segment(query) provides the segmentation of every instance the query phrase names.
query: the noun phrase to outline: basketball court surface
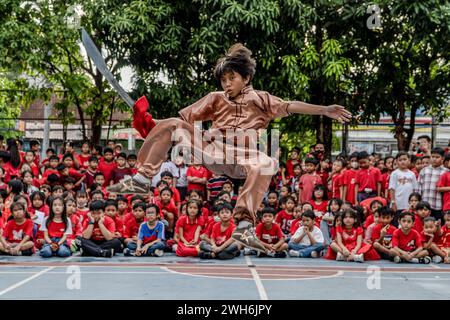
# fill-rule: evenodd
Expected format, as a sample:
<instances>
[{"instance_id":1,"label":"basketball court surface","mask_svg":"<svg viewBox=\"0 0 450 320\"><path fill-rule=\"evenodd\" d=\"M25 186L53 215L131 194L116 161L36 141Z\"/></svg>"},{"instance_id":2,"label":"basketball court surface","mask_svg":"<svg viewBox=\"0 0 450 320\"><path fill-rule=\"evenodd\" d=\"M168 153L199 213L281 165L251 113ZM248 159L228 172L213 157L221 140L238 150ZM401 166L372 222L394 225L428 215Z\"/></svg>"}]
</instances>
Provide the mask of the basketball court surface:
<instances>
[{"instance_id":1,"label":"basketball court surface","mask_svg":"<svg viewBox=\"0 0 450 320\"><path fill-rule=\"evenodd\" d=\"M433 300L450 298L450 265L396 264L385 261L380 261L361 263L339 262L320 259L287 258L283 259L242 256L232 260L224 261L177 257L172 253L160 258L150 257L124 257L120 254L111 259L74 256L67 258L16 257L0 256L0 299L93 299L97 300L108 299L134 300L142 299L183 300L247 300L370 299L418 299Z\"/></svg>"}]
</instances>

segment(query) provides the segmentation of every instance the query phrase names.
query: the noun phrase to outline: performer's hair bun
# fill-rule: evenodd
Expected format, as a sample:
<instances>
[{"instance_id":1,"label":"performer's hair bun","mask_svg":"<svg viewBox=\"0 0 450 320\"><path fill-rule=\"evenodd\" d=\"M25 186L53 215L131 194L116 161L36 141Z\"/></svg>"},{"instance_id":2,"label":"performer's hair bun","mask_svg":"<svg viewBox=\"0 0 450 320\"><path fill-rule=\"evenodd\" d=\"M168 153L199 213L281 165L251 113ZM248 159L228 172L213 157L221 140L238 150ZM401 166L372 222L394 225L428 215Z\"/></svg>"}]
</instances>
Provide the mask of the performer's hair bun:
<instances>
[{"instance_id":1,"label":"performer's hair bun","mask_svg":"<svg viewBox=\"0 0 450 320\"><path fill-rule=\"evenodd\" d=\"M251 57L252 53L250 50L240 43L237 43L230 47L226 55L220 58L217 63L215 67L214 72L215 77L219 82L224 73L235 71L240 74L244 78L249 77L249 82L251 81L255 73L256 69L256 64L255 60Z\"/></svg>"}]
</instances>

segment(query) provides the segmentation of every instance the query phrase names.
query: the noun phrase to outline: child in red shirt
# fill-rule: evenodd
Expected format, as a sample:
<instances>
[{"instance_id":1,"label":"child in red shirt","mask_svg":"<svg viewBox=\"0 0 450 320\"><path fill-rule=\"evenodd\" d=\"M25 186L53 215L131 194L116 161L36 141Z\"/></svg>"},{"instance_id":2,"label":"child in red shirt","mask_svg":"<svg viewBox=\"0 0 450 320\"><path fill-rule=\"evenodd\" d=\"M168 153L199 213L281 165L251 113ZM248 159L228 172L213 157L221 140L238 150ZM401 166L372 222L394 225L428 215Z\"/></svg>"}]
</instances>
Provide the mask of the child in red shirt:
<instances>
[{"instance_id":1,"label":"child in red shirt","mask_svg":"<svg viewBox=\"0 0 450 320\"><path fill-rule=\"evenodd\" d=\"M435 217L426 217L423 221L423 230L421 234L423 242L423 248L428 250L429 255L434 263L441 263L446 257L446 252L442 250L438 247L442 233L440 222L440 220L436 221Z\"/></svg>"},{"instance_id":2,"label":"child in red shirt","mask_svg":"<svg viewBox=\"0 0 450 320\"><path fill-rule=\"evenodd\" d=\"M81 153L82 154L78 155L78 160L80 167L80 169L87 169L89 166L89 164L91 156L90 148L90 144L88 141L84 141L81 147Z\"/></svg>"},{"instance_id":3,"label":"child in red shirt","mask_svg":"<svg viewBox=\"0 0 450 320\"><path fill-rule=\"evenodd\" d=\"M121 180L125 178L125 176L131 176L132 174L130 168L126 167L126 154L124 153L119 153L116 158L116 167L112 169L110 183L111 185L117 183Z\"/></svg>"},{"instance_id":4,"label":"child in red shirt","mask_svg":"<svg viewBox=\"0 0 450 320\"><path fill-rule=\"evenodd\" d=\"M115 225L115 230L114 234L115 238L122 239L124 232L124 225L123 220L119 218L118 213L118 205L116 200L107 200L105 203L105 215L109 217L114 221Z\"/></svg>"},{"instance_id":5,"label":"child in red shirt","mask_svg":"<svg viewBox=\"0 0 450 320\"><path fill-rule=\"evenodd\" d=\"M236 227L232 219L233 207L228 203L223 203L218 208L218 214L220 221L214 224L211 231L211 245L200 245L201 250L198 256L202 259L207 259L216 258L222 260L232 259L240 254L239 247L231 237L232 234Z\"/></svg>"},{"instance_id":6,"label":"child in red shirt","mask_svg":"<svg viewBox=\"0 0 450 320\"><path fill-rule=\"evenodd\" d=\"M384 206L378 209L379 215L379 223L373 228L371 238L372 243L374 248L378 253L382 259L390 260L392 257L390 253L392 246L392 240L393 234L397 228L393 225L391 223L395 216L395 212L391 209Z\"/></svg>"},{"instance_id":7,"label":"child in red shirt","mask_svg":"<svg viewBox=\"0 0 450 320\"><path fill-rule=\"evenodd\" d=\"M34 177L38 178L39 176L39 169L35 162L35 153L32 151L30 150L25 153L25 155L24 160L22 164L22 168L27 165L30 169L33 174Z\"/></svg>"},{"instance_id":8,"label":"child in red shirt","mask_svg":"<svg viewBox=\"0 0 450 320\"><path fill-rule=\"evenodd\" d=\"M15 255L31 256L34 252L34 244L32 240L33 230L33 222L32 222L24 204L20 202L13 202L10 208L12 214L12 218L6 224L3 230L2 236L0 238L0 253L11 255L17 256Z\"/></svg>"},{"instance_id":9,"label":"child in red shirt","mask_svg":"<svg viewBox=\"0 0 450 320\"><path fill-rule=\"evenodd\" d=\"M187 203L187 215L180 217L177 223L178 229L179 239L178 244L176 250L176 255L182 257L192 256L197 257L200 251L199 243L201 230L204 226L204 220L201 214L201 203L196 200L189 200Z\"/></svg>"},{"instance_id":10,"label":"child in red shirt","mask_svg":"<svg viewBox=\"0 0 450 320\"><path fill-rule=\"evenodd\" d=\"M318 176L316 172L317 160L313 158L307 158L305 161L305 169L306 173L301 176L299 183L299 194L298 198L301 203L307 202L311 200L312 198L314 187L322 184L322 179Z\"/></svg>"},{"instance_id":11,"label":"child in red shirt","mask_svg":"<svg viewBox=\"0 0 450 320\"><path fill-rule=\"evenodd\" d=\"M341 198L341 197L343 193L343 186L344 184L343 179L345 171L345 168L346 164L344 160L338 159L333 162L331 178L329 181L332 184L329 186L329 190L332 198Z\"/></svg>"},{"instance_id":12,"label":"child in red shirt","mask_svg":"<svg viewBox=\"0 0 450 320\"><path fill-rule=\"evenodd\" d=\"M139 202L135 204L134 203L132 212L133 218L127 219L124 223L123 236L124 240L124 244L127 246L128 250L124 251L125 256L128 251L136 251L138 238L137 238L140 225L144 222L145 215L146 209L146 204L143 202ZM117 227L116 230L117 232Z\"/></svg>"},{"instance_id":13,"label":"child in red shirt","mask_svg":"<svg viewBox=\"0 0 450 320\"><path fill-rule=\"evenodd\" d=\"M445 211L443 219L444 217L445 224L441 229L441 234L442 234L438 245L441 250L446 254L446 258L445 256L444 261L446 263L450 263L450 257L449 259L450 253L450 211Z\"/></svg>"},{"instance_id":14,"label":"child in red shirt","mask_svg":"<svg viewBox=\"0 0 450 320\"><path fill-rule=\"evenodd\" d=\"M278 212L275 219L275 224L276 222L280 226L283 233L285 237L288 237L290 233L291 228L291 224L294 219L294 209L296 205L296 202L292 197L288 196L281 201L285 204L285 209Z\"/></svg>"},{"instance_id":15,"label":"child in red shirt","mask_svg":"<svg viewBox=\"0 0 450 320\"><path fill-rule=\"evenodd\" d=\"M415 229L420 235L423 231L423 227L424 219L430 216L431 214L431 208L429 203L425 201L422 201L418 203L416 207L416 211L414 220L413 229Z\"/></svg>"},{"instance_id":16,"label":"child in red shirt","mask_svg":"<svg viewBox=\"0 0 450 320\"><path fill-rule=\"evenodd\" d=\"M300 164L299 157L300 149L296 147L291 150L290 158L286 161L286 168L288 175L288 176L292 177L295 176L294 169L295 166L299 164Z\"/></svg>"},{"instance_id":17,"label":"child in red shirt","mask_svg":"<svg viewBox=\"0 0 450 320\"><path fill-rule=\"evenodd\" d=\"M443 209L442 207L443 212L450 211L450 170L441 175L440 179L436 185L436 189L437 191L442 193L442 201ZM445 156L444 164L449 170L450 168L450 153Z\"/></svg>"},{"instance_id":18,"label":"child in red shirt","mask_svg":"<svg viewBox=\"0 0 450 320\"><path fill-rule=\"evenodd\" d=\"M266 256L280 258L285 258L287 255L286 250L288 249L288 245L285 241L282 231L279 225L274 223L275 211L271 208L266 207L262 211L262 222L257 225L256 230L256 234L258 238L266 249L266 253L257 252L259 257Z\"/></svg>"},{"instance_id":19,"label":"child in red shirt","mask_svg":"<svg viewBox=\"0 0 450 320\"><path fill-rule=\"evenodd\" d=\"M167 220L168 224L167 232L169 233L173 232L174 225L176 220L178 216L178 211L175 205L172 200L173 193L171 189L166 187L167 188L162 189L160 193L159 199L154 202L159 207L161 214L161 218Z\"/></svg>"},{"instance_id":20,"label":"child in red shirt","mask_svg":"<svg viewBox=\"0 0 450 320\"><path fill-rule=\"evenodd\" d=\"M379 169L371 166L370 165L368 152L363 151L359 153L357 158L360 166L360 169L356 175L355 192L356 197L355 201L358 203L366 199L381 195L381 173Z\"/></svg>"},{"instance_id":21,"label":"child in red shirt","mask_svg":"<svg viewBox=\"0 0 450 320\"><path fill-rule=\"evenodd\" d=\"M431 259L428 255L428 251L423 248L423 240L421 236L417 231L413 229L414 216L411 212L405 211L399 215L399 229L393 232L392 246L390 253L393 258L395 263L399 263L405 261L412 263L430 263Z\"/></svg>"},{"instance_id":22,"label":"child in red shirt","mask_svg":"<svg viewBox=\"0 0 450 320\"><path fill-rule=\"evenodd\" d=\"M359 169L359 163L357 159L357 153L355 153L350 156L350 168L346 170L343 174L343 189L342 200L347 201L354 205L356 204L356 200L355 189L356 179Z\"/></svg>"},{"instance_id":23,"label":"child in red shirt","mask_svg":"<svg viewBox=\"0 0 450 320\"><path fill-rule=\"evenodd\" d=\"M114 160L113 150L110 148L105 148L104 153L104 157L99 161L98 170L104 175L105 179L105 181L103 187L105 187L109 186L112 179L112 173L114 169L115 169L117 165L115 161Z\"/></svg>"},{"instance_id":24,"label":"child in red shirt","mask_svg":"<svg viewBox=\"0 0 450 320\"><path fill-rule=\"evenodd\" d=\"M49 215L41 226L40 230L44 232L45 244L39 252L39 255L44 258L48 258L53 256L64 257L69 257L72 253L69 248L66 241L68 236L72 235L72 227L71 220L67 216L65 203L63 197L57 197L52 199L50 206L50 211Z\"/></svg>"},{"instance_id":25,"label":"child in red shirt","mask_svg":"<svg viewBox=\"0 0 450 320\"><path fill-rule=\"evenodd\" d=\"M325 186L321 185L318 185L314 187L312 198L313 199L308 202L312 205L314 212L316 216L315 221L315 225L320 226L321 221L323 216L327 211L328 205L328 195L326 191Z\"/></svg>"},{"instance_id":26,"label":"child in red shirt","mask_svg":"<svg viewBox=\"0 0 450 320\"><path fill-rule=\"evenodd\" d=\"M122 249L120 240L114 237L115 227L114 221L109 217L104 214L104 203L100 200L92 201L89 207L90 211L87 215L83 223L83 231L82 236L80 239L82 256L87 255L98 257L106 257L110 258L114 256L115 252L120 252Z\"/></svg>"},{"instance_id":27,"label":"child in red shirt","mask_svg":"<svg viewBox=\"0 0 450 320\"><path fill-rule=\"evenodd\" d=\"M336 241L331 243L330 248L333 250L327 250L326 259L341 261L348 261L363 262L369 260L379 260L380 258L376 251L375 251L371 245L363 243L363 229L358 224L356 210L348 209L342 212L342 225L336 227Z\"/></svg>"}]
</instances>

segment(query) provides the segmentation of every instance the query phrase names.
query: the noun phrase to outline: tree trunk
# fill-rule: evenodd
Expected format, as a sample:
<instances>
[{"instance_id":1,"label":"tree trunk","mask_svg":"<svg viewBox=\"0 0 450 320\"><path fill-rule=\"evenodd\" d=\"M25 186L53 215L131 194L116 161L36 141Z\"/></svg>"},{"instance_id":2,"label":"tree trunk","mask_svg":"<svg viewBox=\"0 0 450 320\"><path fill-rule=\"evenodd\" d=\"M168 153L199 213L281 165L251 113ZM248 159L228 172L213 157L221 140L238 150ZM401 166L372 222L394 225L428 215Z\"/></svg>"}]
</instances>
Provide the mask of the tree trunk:
<instances>
[{"instance_id":1,"label":"tree trunk","mask_svg":"<svg viewBox=\"0 0 450 320\"><path fill-rule=\"evenodd\" d=\"M92 134L91 141L92 145L100 145L101 136L102 130L102 124L100 120L101 118L101 110L96 110L93 117L92 124Z\"/></svg>"},{"instance_id":2,"label":"tree trunk","mask_svg":"<svg viewBox=\"0 0 450 320\"><path fill-rule=\"evenodd\" d=\"M331 159L332 143L332 119L328 117L322 116L318 116L318 122L316 128L316 143L320 142L324 144L325 150L325 151L324 155L326 159Z\"/></svg>"}]
</instances>

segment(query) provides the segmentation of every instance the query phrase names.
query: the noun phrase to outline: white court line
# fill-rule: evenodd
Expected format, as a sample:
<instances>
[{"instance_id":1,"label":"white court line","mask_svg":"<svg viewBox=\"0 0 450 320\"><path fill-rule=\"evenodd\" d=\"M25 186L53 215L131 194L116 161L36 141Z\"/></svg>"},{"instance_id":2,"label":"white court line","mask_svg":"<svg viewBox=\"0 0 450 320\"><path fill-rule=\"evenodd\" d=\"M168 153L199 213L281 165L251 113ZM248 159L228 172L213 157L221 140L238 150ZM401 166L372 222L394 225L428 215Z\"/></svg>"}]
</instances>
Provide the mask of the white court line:
<instances>
[{"instance_id":1,"label":"white court line","mask_svg":"<svg viewBox=\"0 0 450 320\"><path fill-rule=\"evenodd\" d=\"M37 273L32 276L25 279L9 287L2 291L0 291L0 296L2 296L7 293L25 284L42 275L52 270L57 267L50 267L48 268L43 270ZM63 262L66 262L72 259L75 256L71 256L63 260Z\"/></svg>"},{"instance_id":2,"label":"white court line","mask_svg":"<svg viewBox=\"0 0 450 320\"><path fill-rule=\"evenodd\" d=\"M249 256L245 256L245 258L247 265L249 268L252 275L253 279L254 280L260 296L261 300L268 300L268 297L264 287L258 273L253 265Z\"/></svg>"},{"instance_id":3,"label":"white court line","mask_svg":"<svg viewBox=\"0 0 450 320\"><path fill-rule=\"evenodd\" d=\"M431 266L432 268L439 269L443 269L441 267L435 264L431 264L430 262L429 266Z\"/></svg>"}]
</instances>

